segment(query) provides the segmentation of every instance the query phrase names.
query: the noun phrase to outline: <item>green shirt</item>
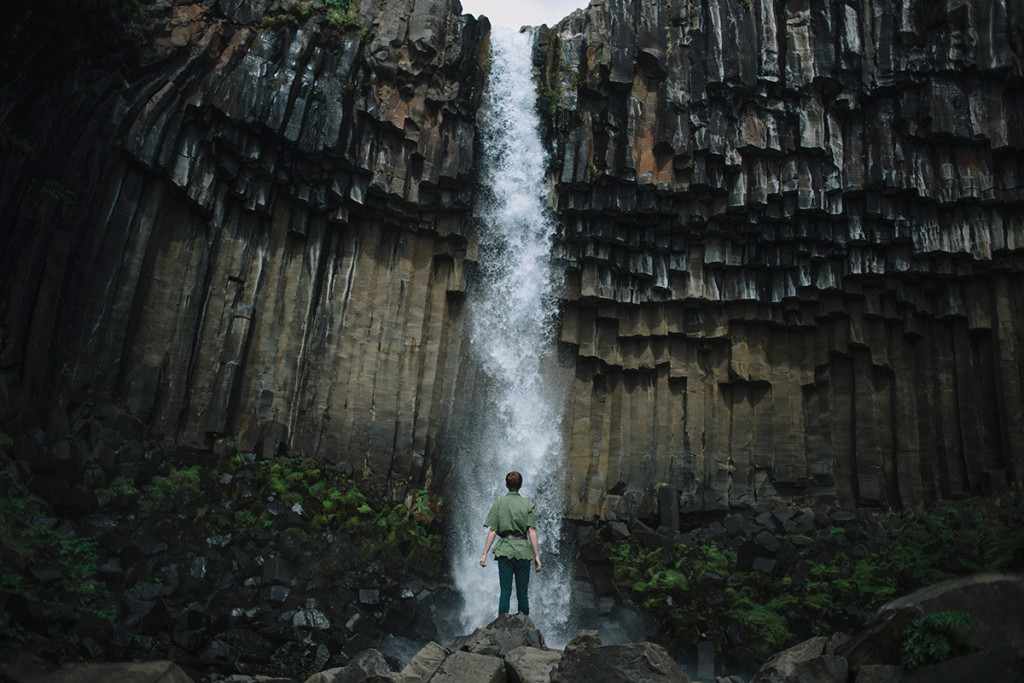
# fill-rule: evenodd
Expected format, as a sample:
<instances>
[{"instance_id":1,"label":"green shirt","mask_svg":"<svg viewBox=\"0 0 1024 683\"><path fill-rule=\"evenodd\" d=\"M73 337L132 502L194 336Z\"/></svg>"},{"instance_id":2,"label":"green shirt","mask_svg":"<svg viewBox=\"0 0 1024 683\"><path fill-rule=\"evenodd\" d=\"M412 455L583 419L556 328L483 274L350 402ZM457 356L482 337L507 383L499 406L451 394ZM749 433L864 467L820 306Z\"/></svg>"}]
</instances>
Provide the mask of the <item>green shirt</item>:
<instances>
[{"instance_id":1,"label":"green shirt","mask_svg":"<svg viewBox=\"0 0 1024 683\"><path fill-rule=\"evenodd\" d=\"M534 556L531 543L528 539L528 528L536 528L535 504L514 492L510 492L494 502L483 525L494 530L500 538L494 548L494 557L504 556L513 559L533 560Z\"/></svg>"}]
</instances>

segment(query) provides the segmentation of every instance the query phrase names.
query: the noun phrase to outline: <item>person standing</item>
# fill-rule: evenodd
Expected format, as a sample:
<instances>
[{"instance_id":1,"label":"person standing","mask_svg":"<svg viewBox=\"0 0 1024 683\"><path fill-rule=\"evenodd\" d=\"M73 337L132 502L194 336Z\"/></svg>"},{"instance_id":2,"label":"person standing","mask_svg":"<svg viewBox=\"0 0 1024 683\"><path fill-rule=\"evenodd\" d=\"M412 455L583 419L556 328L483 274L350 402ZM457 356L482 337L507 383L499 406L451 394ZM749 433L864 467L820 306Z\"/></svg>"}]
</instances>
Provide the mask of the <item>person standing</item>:
<instances>
[{"instance_id":1,"label":"person standing","mask_svg":"<svg viewBox=\"0 0 1024 683\"><path fill-rule=\"evenodd\" d=\"M497 536L498 541L494 548L494 556L498 563L500 592L499 599L499 616L509 612L512 586L514 580L519 613L529 615L528 589L531 565L536 573L541 570L534 503L518 494L522 484L522 475L515 470L507 474L505 480L508 493L495 501L492 505L484 523L489 528L484 549L479 561L481 567L486 567L487 555Z\"/></svg>"}]
</instances>

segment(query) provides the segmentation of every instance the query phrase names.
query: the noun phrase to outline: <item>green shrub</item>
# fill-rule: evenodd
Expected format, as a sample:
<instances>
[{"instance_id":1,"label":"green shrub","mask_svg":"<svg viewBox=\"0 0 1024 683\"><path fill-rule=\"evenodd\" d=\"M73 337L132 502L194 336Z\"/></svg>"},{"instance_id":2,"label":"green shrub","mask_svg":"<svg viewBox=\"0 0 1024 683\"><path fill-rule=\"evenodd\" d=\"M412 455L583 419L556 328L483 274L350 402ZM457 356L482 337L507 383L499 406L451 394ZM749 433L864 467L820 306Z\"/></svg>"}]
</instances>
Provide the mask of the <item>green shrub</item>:
<instances>
[{"instance_id":1,"label":"green shrub","mask_svg":"<svg viewBox=\"0 0 1024 683\"><path fill-rule=\"evenodd\" d=\"M958 611L932 612L915 620L903 630L901 650L901 664L908 669L914 669L927 664L944 662L966 651L968 647L964 634L973 624L973 618L969 613Z\"/></svg>"},{"instance_id":2,"label":"green shrub","mask_svg":"<svg viewBox=\"0 0 1024 683\"><path fill-rule=\"evenodd\" d=\"M25 561L56 561L61 577L53 584L43 587L30 575L6 568L0 576L0 593L18 596L33 605L48 605L60 602L68 603L78 610L88 607L94 600L107 594L105 586L97 581L98 546L93 539L86 537L66 538L52 529L30 522L30 505L37 505L41 502L35 497L27 495L23 488L15 483L7 470L2 470L8 494L0 498L0 545L19 559ZM5 641L17 643L20 631L10 631L2 636Z\"/></svg>"},{"instance_id":3,"label":"green shrub","mask_svg":"<svg viewBox=\"0 0 1024 683\"><path fill-rule=\"evenodd\" d=\"M406 495L403 502L393 502L367 489L360 480L324 468L319 461L296 454L261 461L252 465L252 496L235 508L234 519L237 528L273 528L277 519L265 511L256 509L262 500L275 497L291 506L299 505L308 524L302 531L308 537L329 530L349 533L368 562L389 547L398 547L407 566L417 566L426 555L440 555L442 538L427 529L431 522L440 512L442 502L426 488L412 491ZM237 495L237 486L230 484L224 487L224 495Z\"/></svg>"},{"instance_id":4,"label":"green shrub","mask_svg":"<svg viewBox=\"0 0 1024 683\"><path fill-rule=\"evenodd\" d=\"M97 493L105 493L113 498L132 498L138 496L140 493L132 479L122 476L118 476L106 488L97 490Z\"/></svg>"},{"instance_id":5,"label":"green shrub","mask_svg":"<svg viewBox=\"0 0 1024 683\"><path fill-rule=\"evenodd\" d=\"M171 465L167 470L167 474L154 476L150 483L144 487L140 500L140 504L143 510L150 510L156 507L184 497L192 499L201 495L201 465L195 465L191 467L178 468Z\"/></svg>"}]
</instances>

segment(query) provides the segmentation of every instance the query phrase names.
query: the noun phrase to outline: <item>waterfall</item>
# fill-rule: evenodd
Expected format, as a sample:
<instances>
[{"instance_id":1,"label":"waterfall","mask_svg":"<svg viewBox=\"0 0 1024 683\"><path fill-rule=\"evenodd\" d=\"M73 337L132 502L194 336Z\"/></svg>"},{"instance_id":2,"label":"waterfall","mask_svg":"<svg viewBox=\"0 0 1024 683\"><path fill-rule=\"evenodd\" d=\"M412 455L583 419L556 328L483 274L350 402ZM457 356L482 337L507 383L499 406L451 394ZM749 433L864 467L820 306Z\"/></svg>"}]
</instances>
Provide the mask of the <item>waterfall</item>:
<instances>
[{"instance_id":1,"label":"waterfall","mask_svg":"<svg viewBox=\"0 0 1024 683\"><path fill-rule=\"evenodd\" d=\"M525 478L521 494L537 503L542 572L531 573L530 596L531 617L551 644L567 637L572 558L560 546L564 500L561 423L567 389L557 362L555 332L560 274L551 260L551 243L557 224L545 205L547 157L540 135L536 88L531 73L532 36L497 27L492 31L490 78L479 121L482 144L481 202L478 206L479 269L467 295L468 357L471 391L469 413L460 437L453 472L455 486L450 490L453 576L465 602L459 625L467 632L487 624L497 616L498 580L496 561L481 569L478 562L486 535L483 522L492 502L505 492L504 475L518 469ZM510 611L517 611L514 591Z\"/></svg>"}]
</instances>

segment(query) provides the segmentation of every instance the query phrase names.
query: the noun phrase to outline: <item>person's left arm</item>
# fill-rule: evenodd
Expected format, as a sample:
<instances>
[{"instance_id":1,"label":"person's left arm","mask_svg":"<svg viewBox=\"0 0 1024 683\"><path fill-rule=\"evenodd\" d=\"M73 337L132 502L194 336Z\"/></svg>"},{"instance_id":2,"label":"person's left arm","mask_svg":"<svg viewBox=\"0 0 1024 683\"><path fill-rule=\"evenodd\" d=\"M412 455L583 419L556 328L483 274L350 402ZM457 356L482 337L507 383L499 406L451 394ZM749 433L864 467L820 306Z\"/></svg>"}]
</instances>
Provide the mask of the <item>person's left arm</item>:
<instances>
[{"instance_id":1,"label":"person's left arm","mask_svg":"<svg viewBox=\"0 0 1024 683\"><path fill-rule=\"evenodd\" d=\"M539 551L538 538L536 530L534 527L529 527L528 532L529 539L534 553L534 558L535 572L539 572L541 569L541 561L539 555Z\"/></svg>"}]
</instances>

